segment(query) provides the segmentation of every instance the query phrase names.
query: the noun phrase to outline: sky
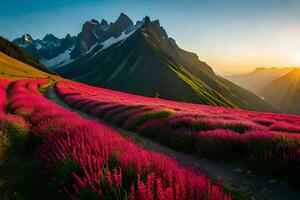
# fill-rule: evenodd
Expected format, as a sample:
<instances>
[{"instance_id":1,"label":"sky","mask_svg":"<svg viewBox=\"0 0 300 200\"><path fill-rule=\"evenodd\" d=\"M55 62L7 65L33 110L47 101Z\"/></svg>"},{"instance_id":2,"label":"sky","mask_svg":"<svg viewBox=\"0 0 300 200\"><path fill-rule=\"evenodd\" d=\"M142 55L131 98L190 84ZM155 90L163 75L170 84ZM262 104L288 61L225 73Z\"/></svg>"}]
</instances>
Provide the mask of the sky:
<instances>
[{"instance_id":1,"label":"sky","mask_svg":"<svg viewBox=\"0 0 300 200\"><path fill-rule=\"evenodd\" d=\"M44 37L48 32L63 38L68 32L72 35L77 35L80 31L84 22L93 18L99 20L103 18L110 22L115 21L121 12L127 14L134 22L141 19L147 14L152 19L159 19L169 36L175 39L178 45L183 49L197 53L199 59L208 63L217 73L224 75L247 72L257 67L269 67L300 66L300 0L253 0L249 1L243 0L50 0L0 0L0 22L1 26L0 35L10 40L28 33L35 39Z\"/></svg>"}]
</instances>

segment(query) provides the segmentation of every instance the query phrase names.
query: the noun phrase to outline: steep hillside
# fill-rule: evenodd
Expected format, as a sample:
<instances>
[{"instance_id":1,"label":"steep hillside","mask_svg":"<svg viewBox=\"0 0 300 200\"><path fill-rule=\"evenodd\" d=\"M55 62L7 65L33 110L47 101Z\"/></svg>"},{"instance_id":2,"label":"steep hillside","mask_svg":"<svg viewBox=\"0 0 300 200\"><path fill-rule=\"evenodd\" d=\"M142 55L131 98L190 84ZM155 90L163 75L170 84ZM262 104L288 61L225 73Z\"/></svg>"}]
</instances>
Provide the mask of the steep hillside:
<instances>
[{"instance_id":1,"label":"steep hillside","mask_svg":"<svg viewBox=\"0 0 300 200\"><path fill-rule=\"evenodd\" d=\"M51 74L54 74L54 72L50 70L46 67L42 65L35 59L30 55L21 49L16 45L3 38L0 35L0 52L4 53L5 54L22 62L32 66L38 69Z\"/></svg>"},{"instance_id":2,"label":"steep hillside","mask_svg":"<svg viewBox=\"0 0 300 200\"><path fill-rule=\"evenodd\" d=\"M5 54L1 52L0 53L0 77L20 78L37 78L56 77L53 75L40 70L21 62L20 61L8 56Z\"/></svg>"},{"instance_id":3,"label":"steep hillside","mask_svg":"<svg viewBox=\"0 0 300 200\"><path fill-rule=\"evenodd\" d=\"M174 39L169 38L163 27L161 27L158 20L152 21L147 17L141 22L139 22L134 26L130 23L118 30L119 34L112 36L103 42L98 42L82 55L69 64L55 70L63 76L73 78L79 81L90 84L103 87L152 97L157 96L178 101L193 102L228 107L238 107L246 109L266 111L274 111L274 109L258 97L251 93L216 75L210 66L199 60L196 54L188 52L178 47ZM122 18L127 18L121 15Z\"/></svg>"},{"instance_id":4,"label":"steep hillside","mask_svg":"<svg viewBox=\"0 0 300 200\"><path fill-rule=\"evenodd\" d=\"M22 50L16 45L8 41L1 37L0 38L0 77L19 78L46 78L50 77L56 79L58 78L52 71L48 69L44 66L40 64L33 58L28 54Z\"/></svg>"},{"instance_id":5,"label":"steep hillside","mask_svg":"<svg viewBox=\"0 0 300 200\"><path fill-rule=\"evenodd\" d=\"M295 69L283 76L275 80L258 90L258 94L259 94L264 97L267 102L268 102L280 111L289 113L294 114L300 114L300 103L299 105L300 99L300 69Z\"/></svg>"},{"instance_id":6,"label":"steep hillside","mask_svg":"<svg viewBox=\"0 0 300 200\"><path fill-rule=\"evenodd\" d=\"M259 67L261 68L257 68L251 72L246 74L240 74L236 75L226 76L227 79L244 88L248 89L253 92L257 94L260 89L280 77L290 72L293 68L289 67L281 68L271 67L273 68L269 68Z\"/></svg>"}]
</instances>

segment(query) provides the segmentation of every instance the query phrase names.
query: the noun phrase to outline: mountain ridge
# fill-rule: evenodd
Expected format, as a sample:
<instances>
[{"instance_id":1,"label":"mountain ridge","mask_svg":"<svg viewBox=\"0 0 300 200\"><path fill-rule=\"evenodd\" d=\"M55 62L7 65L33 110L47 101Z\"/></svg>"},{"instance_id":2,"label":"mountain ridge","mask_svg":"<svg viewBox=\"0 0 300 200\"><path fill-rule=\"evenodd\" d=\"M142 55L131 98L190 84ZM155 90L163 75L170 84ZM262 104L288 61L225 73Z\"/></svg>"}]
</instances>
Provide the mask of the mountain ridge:
<instances>
[{"instance_id":1,"label":"mountain ridge","mask_svg":"<svg viewBox=\"0 0 300 200\"><path fill-rule=\"evenodd\" d=\"M63 38L58 38L52 34L46 34L42 40L40 39L33 39L30 34L26 34L22 36L22 37L14 39L12 42L17 45L28 53L41 63L43 64L50 63L51 60L67 51L73 47L76 40L76 36L72 36L68 34Z\"/></svg>"},{"instance_id":2,"label":"mountain ridge","mask_svg":"<svg viewBox=\"0 0 300 200\"><path fill-rule=\"evenodd\" d=\"M283 68L275 67L269 67L271 68L263 67L258 67L256 68L250 72L245 74L239 74L227 76L225 76L225 78L240 86L260 95L258 92L259 88L260 88L270 83L276 79L290 72L293 68L294 67L281 67Z\"/></svg>"},{"instance_id":3,"label":"mountain ridge","mask_svg":"<svg viewBox=\"0 0 300 200\"><path fill-rule=\"evenodd\" d=\"M279 108L280 111L285 112L292 114L300 114L300 104L299 106L300 98L300 70L299 68L297 69L293 69L288 73L274 80L268 84L264 86L258 90L258 93L263 96L266 100L268 102L272 105L277 108Z\"/></svg>"}]
</instances>

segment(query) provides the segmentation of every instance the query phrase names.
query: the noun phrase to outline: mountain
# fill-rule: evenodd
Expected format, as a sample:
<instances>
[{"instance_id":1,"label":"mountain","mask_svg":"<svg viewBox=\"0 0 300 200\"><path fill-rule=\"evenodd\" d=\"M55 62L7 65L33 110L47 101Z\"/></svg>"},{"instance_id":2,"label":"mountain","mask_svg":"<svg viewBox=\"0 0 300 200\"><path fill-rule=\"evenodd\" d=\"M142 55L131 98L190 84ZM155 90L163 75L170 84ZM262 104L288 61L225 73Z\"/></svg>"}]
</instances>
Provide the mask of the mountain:
<instances>
[{"instance_id":1,"label":"mountain","mask_svg":"<svg viewBox=\"0 0 300 200\"><path fill-rule=\"evenodd\" d=\"M294 69L292 67L278 68L274 67L270 68L258 67L260 68L257 68L251 72L246 74L240 74L228 76L224 77L236 84L244 88L248 89L258 95L258 91L263 87L267 85L278 78L288 73Z\"/></svg>"},{"instance_id":2,"label":"mountain","mask_svg":"<svg viewBox=\"0 0 300 200\"><path fill-rule=\"evenodd\" d=\"M292 114L300 114L300 103L299 105L300 99L300 69L293 69L288 73L276 79L264 86L258 90L258 94L259 94L264 97L264 99L280 111Z\"/></svg>"},{"instance_id":3,"label":"mountain","mask_svg":"<svg viewBox=\"0 0 300 200\"><path fill-rule=\"evenodd\" d=\"M81 33L78 34L78 38L76 42L75 46L72 52L71 53L71 58L74 59L85 54L93 45L103 42L112 37L116 38L122 35L122 32L130 32L130 28L134 27L132 20L127 16L125 14L121 13L121 14L117 20L109 25L105 19L102 19L101 23L94 19L85 23L83 25Z\"/></svg>"},{"instance_id":4,"label":"mountain","mask_svg":"<svg viewBox=\"0 0 300 200\"><path fill-rule=\"evenodd\" d=\"M68 33L65 38L60 39L56 37L52 34L47 34L42 40L38 39L34 39L28 34L26 34L21 37L13 40L13 44L14 43L23 49L32 56L40 62L48 67L55 67L59 66L63 64L67 64L68 61L70 61L70 53L74 47L77 37L73 36L73 37Z\"/></svg>"},{"instance_id":5,"label":"mountain","mask_svg":"<svg viewBox=\"0 0 300 200\"><path fill-rule=\"evenodd\" d=\"M21 49L16 45L12 43L0 36L0 52L2 52L1 56L2 60L11 60L7 58L6 58L5 54L6 55L19 61L32 66L38 69L47 73L54 74L54 72L50 70L46 67L41 64L34 58L30 55ZM2 64L1 67L4 67ZM3 70L2 70L0 71L5 71Z\"/></svg>"},{"instance_id":6,"label":"mountain","mask_svg":"<svg viewBox=\"0 0 300 200\"><path fill-rule=\"evenodd\" d=\"M126 15L122 13L116 22L102 28L101 23L94 20L84 24L82 31L77 37L81 42L77 41L72 53L74 60L70 63L54 70L64 76L86 83L107 88L113 89L146 96L158 96L162 98L188 102L193 102L228 107L236 107L253 110L270 111L274 111L274 109L254 94L238 86L215 74L211 67L204 62L199 60L196 54L181 49L172 38L168 37L167 33L158 20L151 21L149 17L147 17L133 25L132 21Z\"/></svg>"}]
</instances>

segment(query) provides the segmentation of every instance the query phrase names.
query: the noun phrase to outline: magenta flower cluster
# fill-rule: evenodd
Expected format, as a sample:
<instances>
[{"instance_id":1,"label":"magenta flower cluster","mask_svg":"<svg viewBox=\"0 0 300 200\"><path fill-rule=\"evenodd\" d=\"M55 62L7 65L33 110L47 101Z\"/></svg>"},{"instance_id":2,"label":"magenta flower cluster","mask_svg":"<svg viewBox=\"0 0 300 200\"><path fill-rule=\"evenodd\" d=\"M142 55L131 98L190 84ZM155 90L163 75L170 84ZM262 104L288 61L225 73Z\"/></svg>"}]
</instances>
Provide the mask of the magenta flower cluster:
<instances>
[{"instance_id":1,"label":"magenta flower cluster","mask_svg":"<svg viewBox=\"0 0 300 200\"><path fill-rule=\"evenodd\" d=\"M0 79L0 131L4 132L7 136L18 140L24 136L29 130L29 126L27 122L21 117L16 115L10 114L6 112L7 98L6 91L9 84L12 83L12 79L6 79L2 78L4 79Z\"/></svg>"}]
</instances>

